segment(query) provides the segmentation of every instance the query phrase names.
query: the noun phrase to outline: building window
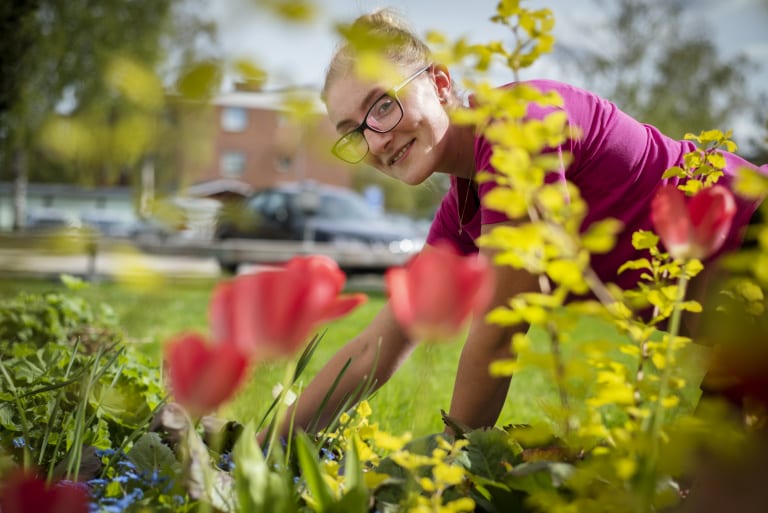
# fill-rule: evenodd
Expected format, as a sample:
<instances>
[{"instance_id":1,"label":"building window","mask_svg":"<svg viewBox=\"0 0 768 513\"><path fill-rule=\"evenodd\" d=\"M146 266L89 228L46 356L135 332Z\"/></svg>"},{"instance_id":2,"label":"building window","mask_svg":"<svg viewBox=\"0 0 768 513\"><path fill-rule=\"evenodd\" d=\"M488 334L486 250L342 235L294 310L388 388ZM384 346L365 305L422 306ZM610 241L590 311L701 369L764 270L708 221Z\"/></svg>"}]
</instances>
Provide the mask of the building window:
<instances>
[{"instance_id":1,"label":"building window","mask_svg":"<svg viewBox=\"0 0 768 513\"><path fill-rule=\"evenodd\" d=\"M237 151L226 151L221 156L221 172L222 176L236 178L240 177L244 174L246 160L244 153Z\"/></svg>"},{"instance_id":2,"label":"building window","mask_svg":"<svg viewBox=\"0 0 768 513\"><path fill-rule=\"evenodd\" d=\"M248 113L246 109L241 107L224 107L221 112L221 125L223 130L229 132L242 132L248 127Z\"/></svg>"},{"instance_id":3,"label":"building window","mask_svg":"<svg viewBox=\"0 0 768 513\"><path fill-rule=\"evenodd\" d=\"M283 173L290 171L293 163L293 157L286 155L281 155L276 158L277 165L276 168L278 172Z\"/></svg>"}]
</instances>

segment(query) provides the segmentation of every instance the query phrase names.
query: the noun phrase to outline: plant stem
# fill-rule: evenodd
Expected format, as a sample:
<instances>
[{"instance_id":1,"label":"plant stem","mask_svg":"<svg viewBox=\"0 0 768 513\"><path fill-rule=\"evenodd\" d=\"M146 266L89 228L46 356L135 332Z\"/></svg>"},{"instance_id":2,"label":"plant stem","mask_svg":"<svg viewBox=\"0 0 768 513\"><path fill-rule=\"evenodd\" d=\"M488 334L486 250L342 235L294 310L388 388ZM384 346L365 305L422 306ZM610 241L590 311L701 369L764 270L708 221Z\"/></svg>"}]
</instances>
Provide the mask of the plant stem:
<instances>
[{"instance_id":1,"label":"plant stem","mask_svg":"<svg viewBox=\"0 0 768 513\"><path fill-rule=\"evenodd\" d=\"M666 349L665 356L665 364L661 379L659 392L655 407L653 414L653 421L651 427L651 432L652 440L657 440L660 433L664 409L663 401L668 393L672 369L672 364L674 353L674 342L679 332L682 314L682 310L681 305L685 298L688 281L688 277L686 271L686 264L683 264L677 290L677 296L675 300L675 305L670 319L669 338Z\"/></svg>"},{"instance_id":2,"label":"plant stem","mask_svg":"<svg viewBox=\"0 0 768 513\"><path fill-rule=\"evenodd\" d=\"M566 371L561 348L560 341L558 338L557 326L553 323L549 321L548 328L554 362L555 379L558 389L560 402L566 416L564 429L565 433L570 433L572 427L570 406L566 384Z\"/></svg>"},{"instance_id":3,"label":"plant stem","mask_svg":"<svg viewBox=\"0 0 768 513\"><path fill-rule=\"evenodd\" d=\"M282 418L286 408L285 399L292 385L297 364L292 358L286 366L284 377L282 383L282 389L279 395L275 411L275 415L273 425L270 431L266 459L268 460L273 450L274 444L277 440L282 426Z\"/></svg>"},{"instance_id":4,"label":"plant stem","mask_svg":"<svg viewBox=\"0 0 768 513\"><path fill-rule=\"evenodd\" d=\"M673 361L675 341L680 329L682 310L681 306L685 298L688 281L686 269L687 262L684 262L681 269L681 275L678 283L676 296L667 336L668 337L665 354L665 364L662 372L658 396L651 415L651 423L646 432L649 450L648 458L645 463L644 493L642 497L643 507L642 511L649 511L652 505L656 487L656 473L660 449L662 425L664 416L664 401L669 392Z\"/></svg>"},{"instance_id":5,"label":"plant stem","mask_svg":"<svg viewBox=\"0 0 768 513\"><path fill-rule=\"evenodd\" d=\"M56 423L56 420L62 398L64 394L64 388L62 387L59 391L54 402L42 441L40 445L39 454L37 465L42 466L46 449L51 431ZM71 357L65 372L64 379L65 383L69 380L70 374L78 353L81 339L77 338L74 345Z\"/></svg>"},{"instance_id":6,"label":"plant stem","mask_svg":"<svg viewBox=\"0 0 768 513\"><path fill-rule=\"evenodd\" d=\"M30 442L29 427L29 423L27 418L25 409L18 394L18 390L15 385L0 357L0 370L5 378L11 391L12 391L16 405L18 411L22 422L22 430L24 438L23 455L23 464L25 469L31 468L32 457L28 447Z\"/></svg>"}]
</instances>

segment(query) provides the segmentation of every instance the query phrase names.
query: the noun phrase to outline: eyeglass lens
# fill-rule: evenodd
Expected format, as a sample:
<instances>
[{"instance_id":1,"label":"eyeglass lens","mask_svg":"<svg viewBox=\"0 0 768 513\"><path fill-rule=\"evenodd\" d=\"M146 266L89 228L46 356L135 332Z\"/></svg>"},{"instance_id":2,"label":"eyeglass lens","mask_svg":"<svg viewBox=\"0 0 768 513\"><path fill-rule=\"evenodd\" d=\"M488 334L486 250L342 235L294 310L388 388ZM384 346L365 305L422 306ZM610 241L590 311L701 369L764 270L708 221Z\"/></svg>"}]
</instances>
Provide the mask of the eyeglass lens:
<instances>
[{"instance_id":1,"label":"eyeglass lens","mask_svg":"<svg viewBox=\"0 0 768 513\"><path fill-rule=\"evenodd\" d=\"M363 129L368 128L376 132L383 133L390 131L399 123L403 115L402 108L397 100L386 94L381 97L370 109L363 124L358 130L349 133L341 138L334 147L334 153L343 160L353 163L361 161L368 152L369 148Z\"/></svg>"}]
</instances>

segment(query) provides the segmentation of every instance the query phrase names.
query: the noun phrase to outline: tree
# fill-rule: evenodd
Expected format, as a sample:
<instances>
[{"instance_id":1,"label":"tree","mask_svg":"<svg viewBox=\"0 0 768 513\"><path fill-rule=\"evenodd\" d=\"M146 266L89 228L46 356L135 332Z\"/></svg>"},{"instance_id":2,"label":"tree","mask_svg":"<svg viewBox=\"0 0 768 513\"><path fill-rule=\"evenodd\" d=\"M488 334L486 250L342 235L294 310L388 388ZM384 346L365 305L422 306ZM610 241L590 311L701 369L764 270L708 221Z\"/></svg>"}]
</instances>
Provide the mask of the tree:
<instances>
[{"instance_id":1,"label":"tree","mask_svg":"<svg viewBox=\"0 0 768 513\"><path fill-rule=\"evenodd\" d=\"M598 50L589 50L571 57L592 88L613 101L623 110L643 121L653 124L669 135L680 138L686 133L716 128L726 130L736 115L743 113L747 107L757 105L756 100L750 98L747 88L746 71L755 65L743 54L728 60L721 57L716 46L707 36L712 31L699 20L687 19L683 0L619 0L610 2L597 0L607 13L605 28L605 39Z\"/></svg>"},{"instance_id":2,"label":"tree","mask_svg":"<svg viewBox=\"0 0 768 513\"><path fill-rule=\"evenodd\" d=\"M183 0L15 0L0 7L2 75L0 82L0 159L3 169L11 169L16 183L16 228L22 224L24 187L28 175L42 180L68 172L87 182L106 184L125 178L151 150L152 138L162 117L165 92L163 83L186 71L188 63L194 60L199 36L212 33L212 28L198 20L194 10ZM172 56L176 58L176 67L169 75L160 77L159 72ZM47 157L63 150L66 158L52 163Z\"/></svg>"}]
</instances>

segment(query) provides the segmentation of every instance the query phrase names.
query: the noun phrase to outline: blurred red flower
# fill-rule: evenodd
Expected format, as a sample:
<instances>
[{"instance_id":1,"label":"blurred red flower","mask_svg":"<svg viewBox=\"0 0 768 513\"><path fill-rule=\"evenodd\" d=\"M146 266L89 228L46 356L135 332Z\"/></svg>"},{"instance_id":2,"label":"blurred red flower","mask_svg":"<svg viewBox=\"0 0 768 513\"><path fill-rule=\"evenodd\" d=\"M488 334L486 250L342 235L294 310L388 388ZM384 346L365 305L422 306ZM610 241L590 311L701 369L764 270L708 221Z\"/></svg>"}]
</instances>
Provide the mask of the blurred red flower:
<instances>
[{"instance_id":1,"label":"blurred red flower","mask_svg":"<svg viewBox=\"0 0 768 513\"><path fill-rule=\"evenodd\" d=\"M493 273L491 263L481 255L462 256L446 244L427 247L404 267L388 269L385 277L391 305L398 321L410 336L419 340L437 340L455 335L462 327L470 314L479 313L489 304L493 289Z\"/></svg>"},{"instance_id":2,"label":"blurred red flower","mask_svg":"<svg viewBox=\"0 0 768 513\"><path fill-rule=\"evenodd\" d=\"M174 399L186 409L192 417L196 418L213 411L227 400L235 393L245 376L248 365L248 358L233 344L209 344L203 336L196 334L182 334L165 345L165 359Z\"/></svg>"},{"instance_id":3,"label":"blurred red flower","mask_svg":"<svg viewBox=\"0 0 768 513\"><path fill-rule=\"evenodd\" d=\"M89 509L89 496L87 490L77 483L59 482L47 487L45 481L25 472L18 471L12 473L8 476L4 476L3 482L0 486L0 512L9 513L87 513Z\"/></svg>"},{"instance_id":4,"label":"blurred red flower","mask_svg":"<svg viewBox=\"0 0 768 513\"><path fill-rule=\"evenodd\" d=\"M675 185L663 185L656 193L651 206L651 217L654 228L667 250L674 258L685 259L695 258L702 259L716 252L724 243L736 211L735 199L729 190L722 186L717 185L703 189L689 199Z\"/></svg>"},{"instance_id":5,"label":"blurred red flower","mask_svg":"<svg viewBox=\"0 0 768 513\"><path fill-rule=\"evenodd\" d=\"M322 323L345 315L368 299L364 294L340 295L347 278L333 259L323 256L293 257L285 266L242 275L217 285L210 304L210 320L214 341L233 343L252 358L260 360L293 355L306 343L313 330Z\"/></svg>"}]
</instances>

